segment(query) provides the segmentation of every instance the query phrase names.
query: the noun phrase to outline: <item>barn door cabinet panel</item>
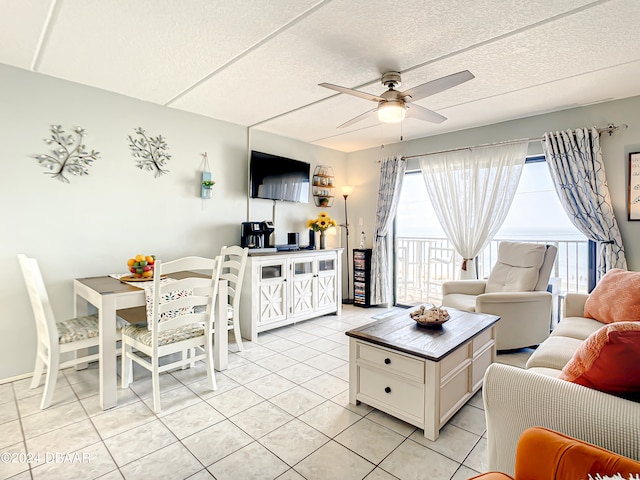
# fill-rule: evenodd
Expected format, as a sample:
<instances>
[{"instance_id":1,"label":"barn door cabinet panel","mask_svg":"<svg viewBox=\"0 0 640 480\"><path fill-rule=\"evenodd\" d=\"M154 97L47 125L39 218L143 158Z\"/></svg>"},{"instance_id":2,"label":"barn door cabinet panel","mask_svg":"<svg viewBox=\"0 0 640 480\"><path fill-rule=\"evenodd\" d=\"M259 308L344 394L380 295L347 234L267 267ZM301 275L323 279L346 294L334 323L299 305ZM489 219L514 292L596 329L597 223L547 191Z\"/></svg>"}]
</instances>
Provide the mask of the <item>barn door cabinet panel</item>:
<instances>
[{"instance_id":1,"label":"barn door cabinet panel","mask_svg":"<svg viewBox=\"0 0 640 480\"><path fill-rule=\"evenodd\" d=\"M331 249L290 252L250 253L246 268L242 293L240 324L243 338L256 342L258 333L312 318L333 313L339 315L341 311L341 260L342 249Z\"/></svg>"}]
</instances>

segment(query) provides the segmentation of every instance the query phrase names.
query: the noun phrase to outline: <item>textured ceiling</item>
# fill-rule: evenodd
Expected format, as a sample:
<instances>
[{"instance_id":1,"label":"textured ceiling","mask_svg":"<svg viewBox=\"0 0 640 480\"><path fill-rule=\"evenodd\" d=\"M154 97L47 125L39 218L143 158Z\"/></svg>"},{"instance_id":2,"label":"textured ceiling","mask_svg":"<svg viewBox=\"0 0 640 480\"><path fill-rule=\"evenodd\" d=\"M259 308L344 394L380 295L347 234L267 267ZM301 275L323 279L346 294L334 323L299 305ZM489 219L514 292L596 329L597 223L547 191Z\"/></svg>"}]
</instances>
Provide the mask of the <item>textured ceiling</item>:
<instances>
[{"instance_id":1,"label":"textured ceiling","mask_svg":"<svg viewBox=\"0 0 640 480\"><path fill-rule=\"evenodd\" d=\"M394 2L375 0L0 0L0 62L113 92L347 152L399 141L400 131L407 140L640 94L640 0L398 0ZM416 102L449 118L439 125L408 118L400 125L381 125L373 118L339 130L336 126L374 107L375 103L318 87L323 81L380 95L385 89L380 83L381 74L392 69L403 73L400 91L461 70L470 70L476 78L459 86Z\"/></svg>"}]
</instances>

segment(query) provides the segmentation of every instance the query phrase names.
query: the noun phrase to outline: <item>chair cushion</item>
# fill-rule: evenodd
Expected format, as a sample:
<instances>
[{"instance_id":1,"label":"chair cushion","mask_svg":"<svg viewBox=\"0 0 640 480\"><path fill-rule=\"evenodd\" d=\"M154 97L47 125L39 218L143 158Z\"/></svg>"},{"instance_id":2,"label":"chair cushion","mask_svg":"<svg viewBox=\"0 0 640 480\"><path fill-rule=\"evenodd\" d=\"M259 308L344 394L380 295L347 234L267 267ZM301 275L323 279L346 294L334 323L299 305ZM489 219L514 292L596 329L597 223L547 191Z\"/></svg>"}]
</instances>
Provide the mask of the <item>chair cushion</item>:
<instances>
[{"instance_id":1,"label":"chair cushion","mask_svg":"<svg viewBox=\"0 0 640 480\"><path fill-rule=\"evenodd\" d=\"M74 318L60 322L56 324L58 331L58 343L63 344L70 343L91 338L95 338L99 336L98 325L98 316L95 314L76 318Z\"/></svg>"},{"instance_id":2,"label":"chair cushion","mask_svg":"<svg viewBox=\"0 0 640 480\"><path fill-rule=\"evenodd\" d=\"M546 245L540 244L509 242L501 242L498 248L498 258L488 278L485 293L498 292L520 292L533 291L537 283L540 269L544 260Z\"/></svg>"},{"instance_id":3,"label":"chair cushion","mask_svg":"<svg viewBox=\"0 0 640 480\"><path fill-rule=\"evenodd\" d=\"M164 331L159 333L158 340L159 346L167 345L173 343L204 335L204 328L200 326L194 325ZM123 326L122 333L148 346L151 346L152 338L152 332L148 330L146 324L131 324L124 327Z\"/></svg>"},{"instance_id":4,"label":"chair cushion","mask_svg":"<svg viewBox=\"0 0 640 480\"><path fill-rule=\"evenodd\" d=\"M586 301L584 309L584 317L595 319L603 323L610 323L620 321L640 321L640 272L633 272L620 269L612 269L603 276Z\"/></svg>"},{"instance_id":5,"label":"chair cushion","mask_svg":"<svg viewBox=\"0 0 640 480\"><path fill-rule=\"evenodd\" d=\"M577 350L570 361L566 364L558 378L611 394L640 400L640 322L616 322L602 327L587 338Z\"/></svg>"},{"instance_id":6,"label":"chair cushion","mask_svg":"<svg viewBox=\"0 0 640 480\"><path fill-rule=\"evenodd\" d=\"M450 307L460 310L471 312L475 312L476 308L476 295L462 294L447 294L443 300L443 306Z\"/></svg>"}]
</instances>

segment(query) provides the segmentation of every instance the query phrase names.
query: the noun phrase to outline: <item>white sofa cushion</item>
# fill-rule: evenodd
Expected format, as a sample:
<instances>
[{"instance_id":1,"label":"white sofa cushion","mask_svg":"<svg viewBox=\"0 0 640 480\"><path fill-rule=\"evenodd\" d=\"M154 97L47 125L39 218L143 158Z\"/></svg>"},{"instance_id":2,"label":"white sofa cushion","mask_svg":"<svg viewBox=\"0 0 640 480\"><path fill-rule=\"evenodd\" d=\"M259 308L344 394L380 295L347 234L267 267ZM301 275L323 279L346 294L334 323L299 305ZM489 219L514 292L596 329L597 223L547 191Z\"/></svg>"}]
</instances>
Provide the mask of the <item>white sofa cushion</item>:
<instances>
[{"instance_id":1,"label":"white sofa cushion","mask_svg":"<svg viewBox=\"0 0 640 480\"><path fill-rule=\"evenodd\" d=\"M560 321L551 334L551 336L557 336L574 338L580 340L584 340L600 328L604 326L603 324L595 320L583 317L565 317Z\"/></svg>"},{"instance_id":2,"label":"white sofa cushion","mask_svg":"<svg viewBox=\"0 0 640 480\"><path fill-rule=\"evenodd\" d=\"M554 368L544 367L533 367L528 369L527 370L527 371L534 372L543 375L551 377L556 378L559 376L562 371Z\"/></svg>"},{"instance_id":3,"label":"white sofa cushion","mask_svg":"<svg viewBox=\"0 0 640 480\"><path fill-rule=\"evenodd\" d=\"M535 367L544 367L554 369L561 370L573 356L576 350L582 345L583 341L569 337L551 336L541 344L538 347L528 360L526 366L527 369Z\"/></svg>"},{"instance_id":4,"label":"white sofa cushion","mask_svg":"<svg viewBox=\"0 0 640 480\"><path fill-rule=\"evenodd\" d=\"M546 245L510 242L501 242L498 249L498 259L491 272L486 285L485 293L500 292L522 292L533 291L538 281L539 271L544 260Z\"/></svg>"}]
</instances>

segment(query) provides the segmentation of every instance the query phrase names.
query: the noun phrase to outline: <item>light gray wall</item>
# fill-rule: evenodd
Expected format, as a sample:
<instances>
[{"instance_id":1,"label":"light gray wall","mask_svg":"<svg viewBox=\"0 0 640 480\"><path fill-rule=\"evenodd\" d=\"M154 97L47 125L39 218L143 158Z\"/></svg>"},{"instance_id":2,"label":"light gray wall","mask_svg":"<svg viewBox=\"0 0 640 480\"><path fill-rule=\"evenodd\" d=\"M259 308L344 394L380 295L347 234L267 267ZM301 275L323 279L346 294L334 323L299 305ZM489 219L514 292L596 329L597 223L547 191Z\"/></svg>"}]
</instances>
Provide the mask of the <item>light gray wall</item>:
<instances>
[{"instance_id":1,"label":"light gray wall","mask_svg":"<svg viewBox=\"0 0 640 480\"><path fill-rule=\"evenodd\" d=\"M310 218L315 218L320 211L324 210L339 223L344 223L343 198L334 198L334 205L330 208L315 207L314 200L310 197L310 204L305 208L299 204L288 202L276 202L275 211L275 218L273 218L273 201L261 199L251 199L249 205L251 220L259 221L264 220L272 220L276 228L276 244L287 244L287 232L299 232L301 244L308 244L308 236L306 223ZM327 165L332 166L336 179L338 191L345 182L347 154L297 141L280 137L257 131L251 131L251 149L262 151L310 163L311 175L317 165ZM341 246L340 240L344 241L344 235L340 235L340 231L336 229L328 237L328 247L334 247Z\"/></svg>"},{"instance_id":2,"label":"light gray wall","mask_svg":"<svg viewBox=\"0 0 640 480\"><path fill-rule=\"evenodd\" d=\"M614 211L624 242L629 270L640 271L640 221L627 221L628 153L640 151L640 96L627 99L526 118L508 122L410 141L388 145L384 147L354 152L349 155L347 177L358 187L350 199L350 217L363 219L369 249L372 245L379 176L379 160L384 157L397 154L412 155L462 147L523 138L541 137L545 132L595 126L604 128L609 124L627 124L629 129L618 131L612 135L602 134L601 145ZM542 153L541 143L530 143L529 153Z\"/></svg>"},{"instance_id":3,"label":"light gray wall","mask_svg":"<svg viewBox=\"0 0 640 480\"><path fill-rule=\"evenodd\" d=\"M73 316L72 284L74 278L125 272L125 260L138 253L154 254L166 259L187 255L215 256L222 245L239 244L240 224L247 216L248 137L246 128L11 67L0 65L0 133L3 171L0 175L0 353L0 380L32 371L35 357L35 327L16 255L22 253L38 258L58 320ZM49 136L50 124L61 124L67 131L78 125L86 129L85 146L100 151L101 157L84 177L71 177L69 185L50 178L34 157L50 151L43 139ZM172 157L167 166L170 173L159 178L136 168L126 139L137 127L143 127L150 135L165 135ZM338 152L266 134L255 134L252 147L271 153L291 156L314 164L321 162L331 164L341 173L346 156ZM320 211L314 204L286 204L279 202L276 212L277 241L284 243L287 231L306 231L305 222ZM200 198L202 152L207 152L215 186L212 200L204 201ZM253 200L252 220L271 218L271 202Z\"/></svg>"},{"instance_id":4,"label":"light gray wall","mask_svg":"<svg viewBox=\"0 0 640 480\"><path fill-rule=\"evenodd\" d=\"M372 245L379 174L378 160L389 154L407 155L518 138L541 136L545 131L613 123L628 123L629 129L601 139L615 212L626 244L629 269L640 270L640 222L626 221L626 183L628 152L640 151L640 97L545 115L347 154L256 131L248 135L243 127L163 107L0 64L0 126L4 172L0 176L0 358L0 380L32 371L35 351L35 327L15 254L22 252L39 259L56 314L60 318L72 316L72 284L73 278L123 272L126 259L137 253L152 253L169 259L188 254L215 255L223 244L237 244L241 221L273 219L273 202L247 198L248 148L295 158L315 165L326 164L333 166L338 187L349 183L357 188L349 198L349 216L352 227L351 249L359 244L359 231L366 231L368 247ZM53 122L69 129L77 125L87 129L86 146L102 153L88 177L72 177L69 185L50 179L32 156L50 152L44 141ZM168 164L169 174L159 178L135 168L126 138L137 126L166 137L173 158ZM312 202L308 205L278 202L275 209L276 243L286 243L286 233L298 231L306 243L305 222L321 211ZM201 153L207 151L215 183L213 200L200 200ZM344 200L338 195L328 213L340 223L344 223ZM339 230L329 238L329 246L344 246L344 232Z\"/></svg>"}]
</instances>

